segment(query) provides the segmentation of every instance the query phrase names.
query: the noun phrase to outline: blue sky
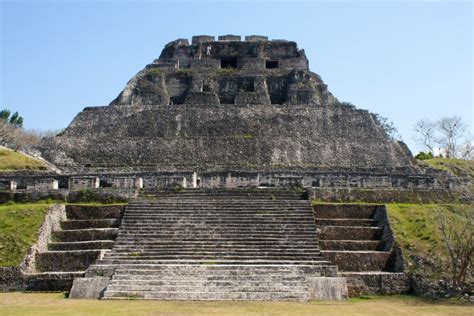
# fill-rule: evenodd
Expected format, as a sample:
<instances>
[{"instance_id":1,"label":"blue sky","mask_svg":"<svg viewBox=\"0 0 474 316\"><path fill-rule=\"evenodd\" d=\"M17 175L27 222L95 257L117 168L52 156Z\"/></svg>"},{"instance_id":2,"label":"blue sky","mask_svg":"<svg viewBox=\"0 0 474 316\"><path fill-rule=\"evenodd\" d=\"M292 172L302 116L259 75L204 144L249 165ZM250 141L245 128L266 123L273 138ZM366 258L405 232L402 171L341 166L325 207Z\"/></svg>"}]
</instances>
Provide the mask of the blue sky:
<instances>
[{"instance_id":1,"label":"blue sky","mask_svg":"<svg viewBox=\"0 0 474 316\"><path fill-rule=\"evenodd\" d=\"M26 128L43 129L57 129L66 127L78 112L87 106L105 105L115 98L130 78L159 55L163 45L177 38L189 38L198 34L220 35L227 34L248 35L252 34L267 35L271 38L294 40L305 50L310 62L310 69L319 74L339 100L351 102L360 108L379 113L393 121L413 152L419 149L413 140L413 124L420 118L436 119L442 116L459 115L473 128L474 116L473 99L473 5L471 1L359 2L351 1L323 2L297 1L157 1L15 1L1 0L1 23L0 106L18 111L24 116Z\"/></svg>"}]
</instances>

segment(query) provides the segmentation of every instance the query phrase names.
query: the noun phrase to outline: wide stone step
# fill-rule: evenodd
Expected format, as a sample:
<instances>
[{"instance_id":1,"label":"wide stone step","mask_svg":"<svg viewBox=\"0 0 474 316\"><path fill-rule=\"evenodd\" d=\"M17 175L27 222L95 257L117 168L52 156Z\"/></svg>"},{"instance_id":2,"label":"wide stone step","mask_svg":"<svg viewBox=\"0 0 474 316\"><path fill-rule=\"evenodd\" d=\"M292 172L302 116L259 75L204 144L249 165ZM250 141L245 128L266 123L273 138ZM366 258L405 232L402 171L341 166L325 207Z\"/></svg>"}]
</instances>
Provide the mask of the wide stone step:
<instances>
[{"instance_id":1,"label":"wide stone step","mask_svg":"<svg viewBox=\"0 0 474 316\"><path fill-rule=\"evenodd\" d=\"M42 272L53 271L83 271L87 269L101 254L101 250L76 250L72 251L49 251L36 254L36 266L37 270Z\"/></svg>"},{"instance_id":2,"label":"wide stone step","mask_svg":"<svg viewBox=\"0 0 474 316\"><path fill-rule=\"evenodd\" d=\"M103 299L125 299L127 300L131 298L135 299L156 300L185 300L187 301L198 300L202 301L207 300L211 301L222 300L233 300L276 301L304 301L308 299L308 292L305 288L298 292L294 291L288 292L270 292L266 291L260 292L224 293L222 291L214 292L204 292L200 291L194 292L176 292L132 291L105 291Z\"/></svg>"},{"instance_id":3,"label":"wide stone step","mask_svg":"<svg viewBox=\"0 0 474 316\"><path fill-rule=\"evenodd\" d=\"M66 214L68 219L74 220L97 219L122 218L121 217L125 209L125 205L105 205L101 206L87 205L66 205Z\"/></svg>"},{"instance_id":4,"label":"wide stone step","mask_svg":"<svg viewBox=\"0 0 474 316\"><path fill-rule=\"evenodd\" d=\"M210 283L225 285L231 281L237 284L242 284L255 283L259 284L266 283L291 282L300 282L306 280L302 273L291 271L283 271L279 274L271 273L262 280L262 273L256 271L252 274L247 273L241 274L239 270L232 273L215 273L209 272L191 275L186 274L186 278L183 278L181 274L162 273L151 270L147 270L146 274L138 274L134 273L126 274L114 274L111 284L148 284L162 286L160 285L197 286L202 286L203 284Z\"/></svg>"},{"instance_id":5,"label":"wide stone step","mask_svg":"<svg viewBox=\"0 0 474 316\"><path fill-rule=\"evenodd\" d=\"M315 221L317 226L356 226L373 227L377 227L377 223L379 223L375 220L369 219L349 219L345 218L341 219L332 219L320 218L316 218Z\"/></svg>"},{"instance_id":6,"label":"wide stone step","mask_svg":"<svg viewBox=\"0 0 474 316\"><path fill-rule=\"evenodd\" d=\"M333 268L333 263L325 258L318 257L317 259L314 258L301 260L293 259L286 260L282 259L277 260L275 259L262 259L254 258L246 260L221 259L217 260L199 259L171 259L149 260L140 260L136 259L133 263L129 260L108 260L102 259L94 265L109 266L115 266L120 265L121 268L152 269L160 269L164 265L168 265L172 264L177 265L186 265L184 266L194 265L198 266L203 265L207 265L213 267L224 265L242 265L255 266L256 264L265 266L272 265L302 265L306 266L310 264L313 265L328 265Z\"/></svg>"},{"instance_id":7,"label":"wide stone step","mask_svg":"<svg viewBox=\"0 0 474 316\"><path fill-rule=\"evenodd\" d=\"M241 239L237 240L223 239L201 239L195 240L191 239L185 240L177 240L163 239L151 238L141 239L137 245L137 240L133 238L118 237L113 246L146 245L144 246L152 245L165 245L176 246L197 245L202 246L223 245L230 246L235 245L236 247L249 245L254 246L291 245L297 246L304 245L317 245L317 240L310 238L300 239L296 240L291 243L285 242L285 240L277 239Z\"/></svg>"},{"instance_id":8,"label":"wide stone step","mask_svg":"<svg viewBox=\"0 0 474 316\"><path fill-rule=\"evenodd\" d=\"M113 219L106 219L84 220L72 220L62 221L61 224L61 228L65 230L85 229L92 228L113 228L118 227L120 223L120 219L116 219L112 218Z\"/></svg>"},{"instance_id":9,"label":"wide stone step","mask_svg":"<svg viewBox=\"0 0 474 316\"><path fill-rule=\"evenodd\" d=\"M92 229L69 230L53 231L52 236L53 241L62 242L86 241L99 240L114 240L118 233L118 228L96 228Z\"/></svg>"},{"instance_id":10,"label":"wide stone step","mask_svg":"<svg viewBox=\"0 0 474 316\"><path fill-rule=\"evenodd\" d=\"M377 209L378 205L370 205L348 204L317 204L313 206L316 218L324 218L331 219L336 218L369 219L373 219Z\"/></svg>"},{"instance_id":11,"label":"wide stone step","mask_svg":"<svg viewBox=\"0 0 474 316\"><path fill-rule=\"evenodd\" d=\"M376 251L356 251L322 250L321 252L324 258L336 264L340 271L385 271L388 267L390 255L390 252Z\"/></svg>"},{"instance_id":12,"label":"wide stone step","mask_svg":"<svg viewBox=\"0 0 474 316\"><path fill-rule=\"evenodd\" d=\"M185 212L194 211L203 211L244 212L266 211L279 213L284 211L307 212L312 212L313 210L309 204L303 205L271 205L231 204L196 204L194 203L189 205L183 204L168 205L164 204L152 206L127 206L127 212L156 211L156 212L175 211L181 211Z\"/></svg>"},{"instance_id":13,"label":"wide stone step","mask_svg":"<svg viewBox=\"0 0 474 316\"><path fill-rule=\"evenodd\" d=\"M112 249L114 241L110 240L94 240L92 241L67 242L50 242L48 245L48 249L52 251L56 251L63 250L61 251L72 250L79 250L102 249Z\"/></svg>"},{"instance_id":14,"label":"wide stone step","mask_svg":"<svg viewBox=\"0 0 474 316\"><path fill-rule=\"evenodd\" d=\"M217 236L223 236L231 238L235 236L238 237L260 237L258 238L269 237L299 236L314 237L316 236L316 230L312 231L275 230L266 230L262 231L254 230L232 230L214 229L210 227L208 231L204 231L201 229L194 229L166 230L161 231L158 226L157 229L142 229L138 230L132 229L120 229L120 237L135 236L170 237L170 236L178 237L182 236L187 237L191 235L199 238L207 236L213 238Z\"/></svg>"},{"instance_id":15,"label":"wide stone step","mask_svg":"<svg viewBox=\"0 0 474 316\"><path fill-rule=\"evenodd\" d=\"M303 292L302 286L302 282L286 283L282 282L273 284L269 283L260 283L235 284L234 282L230 282L226 285L217 285L212 282L209 282L200 286L184 286L141 284L128 283L124 284L111 282L107 287L107 291L113 292L117 291L164 292L203 292L207 293L212 292L234 293L243 292L284 292L291 293L300 291Z\"/></svg>"},{"instance_id":16,"label":"wide stone step","mask_svg":"<svg viewBox=\"0 0 474 316\"><path fill-rule=\"evenodd\" d=\"M234 261L243 260L316 260L322 256L318 255L301 255L289 254L285 255L281 254L257 255L252 254L248 255L243 254L241 255L209 254L209 255L197 253L193 255L180 254L148 256L124 256L114 255L104 256L103 260L105 261L124 262L122 263L133 261L137 263L141 263L145 260L153 261L166 260L207 260L211 262L217 260L236 260ZM76 271L74 270L63 270L66 271ZM49 271L55 271L54 269Z\"/></svg>"},{"instance_id":17,"label":"wide stone step","mask_svg":"<svg viewBox=\"0 0 474 316\"><path fill-rule=\"evenodd\" d=\"M382 229L377 227L365 227L343 226L324 226L320 228L320 234L319 236L320 240L375 240L379 240L381 237Z\"/></svg>"},{"instance_id":18,"label":"wide stone step","mask_svg":"<svg viewBox=\"0 0 474 316\"><path fill-rule=\"evenodd\" d=\"M232 250L239 251L251 250L256 251L261 251L266 249L269 247L266 245L259 246L253 245L216 245L212 244L204 245L185 245L181 246L164 244L166 245L141 245L143 244L135 245L114 245L114 252L127 251L141 250L152 251L214 251L218 250L223 251L228 251ZM290 245L278 245L277 249L282 251L286 250L290 251L295 250L307 251L318 250L318 247L313 245L302 245L298 246Z\"/></svg>"},{"instance_id":19,"label":"wide stone step","mask_svg":"<svg viewBox=\"0 0 474 316\"><path fill-rule=\"evenodd\" d=\"M225 238L224 237L202 238L192 236L186 237L175 238L167 237L159 237L161 238L146 236L134 235L129 235L127 236L119 236L117 239L118 244L122 244L125 242L132 242L141 243L143 239L147 239L147 241L153 241L162 243L183 242L199 242L204 243L208 242L225 243L232 242L242 244L240 243L255 242L271 242L288 243L297 242L305 244L317 243L317 241L314 237L308 238L305 237L304 239L300 236L296 236L292 238L285 236L269 237L247 236L245 238L241 237Z\"/></svg>"},{"instance_id":20,"label":"wide stone step","mask_svg":"<svg viewBox=\"0 0 474 316\"><path fill-rule=\"evenodd\" d=\"M68 291L71 289L74 278L84 276L84 271L76 271L72 272L46 272L30 274L27 274L23 276L26 288L26 291Z\"/></svg>"},{"instance_id":21,"label":"wide stone step","mask_svg":"<svg viewBox=\"0 0 474 316\"><path fill-rule=\"evenodd\" d=\"M294 223L292 224L301 223L309 223L313 218L297 217L257 217L249 218L242 216L243 217L227 218L219 218L218 216L206 218L200 217L171 217L137 216L131 216L124 219L123 226L130 220L137 221L142 221L145 223L160 223L167 224L180 223L211 224L255 224L253 225L262 224L275 224Z\"/></svg>"},{"instance_id":22,"label":"wide stone step","mask_svg":"<svg viewBox=\"0 0 474 316\"><path fill-rule=\"evenodd\" d=\"M377 240L320 240L319 245L322 250L369 250L374 251L379 250L382 246L384 242Z\"/></svg>"}]
</instances>

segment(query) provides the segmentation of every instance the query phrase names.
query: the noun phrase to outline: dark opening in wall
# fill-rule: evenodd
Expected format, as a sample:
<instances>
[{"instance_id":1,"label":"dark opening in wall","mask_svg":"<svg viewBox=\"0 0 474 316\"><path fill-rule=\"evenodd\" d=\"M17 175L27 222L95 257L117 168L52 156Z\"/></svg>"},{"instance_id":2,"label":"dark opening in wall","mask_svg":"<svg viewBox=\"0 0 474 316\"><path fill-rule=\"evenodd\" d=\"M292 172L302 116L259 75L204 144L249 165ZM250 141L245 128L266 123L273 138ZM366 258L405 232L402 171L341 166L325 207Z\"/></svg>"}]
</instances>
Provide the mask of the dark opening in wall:
<instances>
[{"instance_id":1,"label":"dark opening in wall","mask_svg":"<svg viewBox=\"0 0 474 316\"><path fill-rule=\"evenodd\" d=\"M104 188L112 187L112 183L109 182L103 179L100 179L99 186L99 187Z\"/></svg>"},{"instance_id":2,"label":"dark opening in wall","mask_svg":"<svg viewBox=\"0 0 474 316\"><path fill-rule=\"evenodd\" d=\"M279 67L279 63L278 60L266 60L266 68L269 69L275 69Z\"/></svg>"},{"instance_id":3,"label":"dark opening in wall","mask_svg":"<svg viewBox=\"0 0 474 316\"><path fill-rule=\"evenodd\" d=\"M211 92L211 88L210 85L206 84L204 84L202 88L202 91L205 92Z\"/></svg>"},{"instance_id":4,"label":"dark opening in wall","mask_svg":"<svg viewBox=\"0 0 474 316\"><path fill-rule=\"evenodd\" d=\"M221 59L221 68L237 68L237 58L233 57L226 57Z\"/></svg>"},{"instance_id":5,"label":"dark opening in wall","mask_svg":"<svg viewBox=\"0 0 474 316\"><path fill-rule=\"evenodd\" d=\"M253 82L249 82L247 81L242 84L242 91L245 92L255 92L254 85L254 83Z\"/></svg>"}]
</instances>

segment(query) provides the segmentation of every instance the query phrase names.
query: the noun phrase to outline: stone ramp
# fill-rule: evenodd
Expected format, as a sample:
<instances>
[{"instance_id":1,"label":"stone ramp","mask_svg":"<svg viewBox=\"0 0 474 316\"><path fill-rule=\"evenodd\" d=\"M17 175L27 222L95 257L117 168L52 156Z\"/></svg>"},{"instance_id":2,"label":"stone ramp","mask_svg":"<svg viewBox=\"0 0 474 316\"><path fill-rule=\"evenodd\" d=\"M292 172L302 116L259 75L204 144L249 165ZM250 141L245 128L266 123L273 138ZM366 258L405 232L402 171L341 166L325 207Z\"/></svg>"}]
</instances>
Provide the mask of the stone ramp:
<instances>
[{"instance_id":1,"label":"stone ramp","mask_svg":"<svg viewBox=\"0 0 474 316\"><path fill-rule=\"evenodd\" d=\"M129 204L126 209L117 238L111 251L89 268L86 274L88 278L101 277L110 278L105 288L97 291L105 299L121 299L134 298L168 300L291 300L304 301L312 299L342 299L347 296L345 280L337 277L337 267L322 257L318 244L316 228L310 202L302 200L285 200L256 195L245 198L229 193L226 199L219 195L217 199L209 192L205 197L199 192L195 199L165 196L154 200L141 199ZM71 295L80 297L73 290Z\"/></svg>"},{"instance_id":2,"label":"stone ramp","mask_svg":"<svg viewBox=\"0 0 474 316\"><path fill-rule=\"evenodd\" d=\"M321 252L324 258L338 265L339 275L347 278L350 295L373 294L398 294L407 292L409 288L408 278L403 272L402 259L396 251L394 241L385 207L381 205L361 204L316 204L314 208L316 223L320 231L320 240Z\"/></svg>"}]
</instances>

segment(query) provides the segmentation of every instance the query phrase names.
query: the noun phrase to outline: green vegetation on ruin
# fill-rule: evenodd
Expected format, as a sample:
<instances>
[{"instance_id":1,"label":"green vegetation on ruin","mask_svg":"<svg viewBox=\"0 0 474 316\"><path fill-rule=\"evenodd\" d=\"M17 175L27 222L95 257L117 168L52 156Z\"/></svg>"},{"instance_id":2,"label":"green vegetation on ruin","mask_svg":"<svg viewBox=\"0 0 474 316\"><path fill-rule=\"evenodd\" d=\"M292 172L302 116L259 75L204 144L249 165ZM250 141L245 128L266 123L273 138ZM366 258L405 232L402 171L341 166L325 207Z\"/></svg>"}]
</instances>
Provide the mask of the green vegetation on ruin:
<instances>
[{"instance_id":1,"label":"green vegetation on ruin","mask_svg":"<svg viewBox=\"0 0 474 316\"><path fill-rule=\"evenodd\" d=\"M474 212L474 206L470 205L456 204L387 204L388 212L391 224L396 240L402 249L406 263L406 267L408 271L430 276L435 277L445 276L447 272L446 268L449 259L444 239L443 238L436 219L439 215L450 219L454 225L461 225L466 221L465 212Z\"/></svg>"},{"instance_id":2,"label":"green vegetation on ruin","mask_svg":"<svg viewBox=\"0 0 474 316\"><path fill-rule=\"evenodd\" d=\"M45 165L40 161L27 156L18 152L13 151L8 149L0 149L0 171L3 172L25 170L46 170Z\"/></svg>"},{"instance_id":3,"label":"green vegetation on ruin","mask_svg":"<svg viewBox=\"0 0 474 316\"><path fill-rule=\"evenodd\" d=\"M31 204L18 204L10 203L0 206L0 267L9 267L18 265L27 253L32 244L37 240L39 228L43 222L45 215L50 204L46 202Z\"/></svg>"},{"instance_id":4,"label":"green vegetation on ruin","mask_svg":"<svg viewBox=\"0 0 474 316\"><path fill-rule=\"evenodd\" d=\"M208 316L217 315L221 316L232 315L273 315L277 316L288 315L388 315L394 314L405 315L472 315L472 307L466 303L443 300L437 302L409 296L389 296L367 297L363 299L352 299L341 302L327 301L323 302L317 301L304 303L298 302L281 302L219 301L209 302L169 301L117 300L113 301L93 300L79 300L65 299L61 293L0 293L0 314L5 315L101 315L186 315L193 316L204 315Z\"/></svg>"},{"instance_id":5,"label":"green vegetation on ruin","mask_svg":"<svg viewBox=\"0 0 474 316\"><path fill-rule=\"evenodd\" d=\"M442 170L449 171L457 176L474 178L474 160L468 160L445 158L435 158L421 161L420 163L424 163L431 167Z\"/></svg>"}]
</instances>

